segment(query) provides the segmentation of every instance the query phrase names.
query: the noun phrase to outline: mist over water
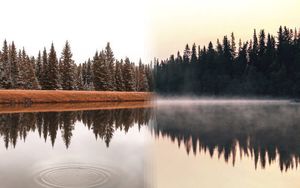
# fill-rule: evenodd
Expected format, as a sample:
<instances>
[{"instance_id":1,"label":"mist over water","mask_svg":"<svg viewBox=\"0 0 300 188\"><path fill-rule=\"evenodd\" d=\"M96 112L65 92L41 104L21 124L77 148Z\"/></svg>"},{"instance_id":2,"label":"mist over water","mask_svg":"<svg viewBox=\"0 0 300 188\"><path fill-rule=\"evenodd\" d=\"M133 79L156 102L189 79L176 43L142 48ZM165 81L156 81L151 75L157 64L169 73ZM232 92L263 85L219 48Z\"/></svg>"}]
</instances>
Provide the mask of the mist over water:
<instances>
[{"instance_id":1,"label":"mist over water","mask_svg":"<svg viewBox=\"0 0 300 188\"><path fill-rule=\"evenodd\" d=\"M234 165L236 158L236 151L239 150L245 155L253 158L255 169L259 163L264 168L269 164L276 161L279 156L279 168L282 170L297 167L300 159L300 149L296 146L300 146L300 139L297 138L300 134L300 104L287 100L271 100L253 99L249 100L245 99L203 99L181 98L180 100L168 99L162 99L157 101L156 114L157 123L156 134L169 137L180 146L182 142L188 154L192 151L196 155L202 150L209 153L212 157L216 153L219 157L222 156L227 161L231 160Z\"/></svg>"},{"instance_id":2,"label":"mist over water","mask_svg":"<svg viewBox=\"0 0 300 188\"><path fill-rule=\"evenodd\" d=\"M271 99L267 99L261 98L263 99L245 98L227 98L199 97L193 97L195 96L187 97L177 97L175 96L171 97L167 97L159 96L155 102L158 105L187 105L191 104L200 105L250 105L255 104L253 105L274 104L285 104L296 103L292 100L288 99L275 99L269 98Z\"/></svg>"}]
</instances>

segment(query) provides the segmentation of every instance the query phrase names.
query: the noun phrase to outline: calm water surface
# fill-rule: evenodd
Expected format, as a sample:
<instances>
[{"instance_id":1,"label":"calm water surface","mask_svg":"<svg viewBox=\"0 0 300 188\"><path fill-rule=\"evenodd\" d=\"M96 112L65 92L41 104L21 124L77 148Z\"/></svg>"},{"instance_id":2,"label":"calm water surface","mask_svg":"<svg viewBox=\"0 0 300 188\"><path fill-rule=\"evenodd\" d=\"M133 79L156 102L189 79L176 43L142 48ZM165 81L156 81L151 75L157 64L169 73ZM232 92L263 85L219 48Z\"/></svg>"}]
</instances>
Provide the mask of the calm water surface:
<instances>
[{"instance_id":1,"label":"calm water surface","mask_svg":"<svg viewBox=\"0 0 300 188\"><path fill-rule=\"evenodd\" d=\"M147 126L150 124L152 114L150 109L145 108L143 109L128 109L110 110L66 112L30 113L0 114L0 133L1 137L0 152L0 188L37 188L41 187L66 188L96 188L100 187L115 188L132 188L149 187L147 164L149 154L147 150L150 136Z\"/></svg>"},{"instance_id":2,"label":"calm water surface","mask_svg":"<svg viewBox=\"0 0 300 188\"><path fill-rule=\"evenodd\" d=\"M153 108L119 109L64 112L47 112L0 114L0 188L105 188L161 188L236 187L300 187L300 172L298 167L300 160L300 105L289 101L235 100L159 100Z\"/></svg>"}]
</instances>

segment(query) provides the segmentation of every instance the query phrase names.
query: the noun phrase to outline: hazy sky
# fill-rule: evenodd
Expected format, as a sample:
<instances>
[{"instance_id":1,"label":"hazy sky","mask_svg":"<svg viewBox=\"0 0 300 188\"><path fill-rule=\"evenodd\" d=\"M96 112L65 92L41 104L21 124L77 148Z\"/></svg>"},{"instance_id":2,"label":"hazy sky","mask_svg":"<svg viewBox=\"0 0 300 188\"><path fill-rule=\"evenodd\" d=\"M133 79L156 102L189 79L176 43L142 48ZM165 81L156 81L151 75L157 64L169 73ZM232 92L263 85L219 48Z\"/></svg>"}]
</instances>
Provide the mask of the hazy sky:
<instances>
[{"instance_id":1,"label":"hazy sky","mask_svg":"<svg viewBox=\"0 0 300 188\"><path fill-rule=\"evenodd\" d=\"M224 35L230 35L231 32L235 32L236 40L240 38L247 40L252 37L254 28L263 29L275 35L280 25L285 25L294 28L300 28L300 0L152 0L151 13L151 33L153 45L153 53L157 57L162 58L167 58L172 53L176 54L177 50L182 51L186 43L191 44L195 42L200 46L207 45L210 40L215 44L217 38L223 38Z\"/></svg>"},{"instance_id":2,"label":"hazy sky","mask_svg":"<svg viewBox=\"0 0 300 188\"><path fill-rule=\"evenodd\" d=\"M39 49L43 49L45 44L48 50L52 41L53 41L59 55L66 39L70 41L75 61L81 62L88 58L93 56L96 49L101 50L109 40L117 58L123 58L127 56L136 61L141 57L144 61L148 61L154 57L165 58L178 50L182 50L186 43L207 44L210 40L214 42L219 38L234 31L238 40L239 36L244 39L251 37L254 28L264 28L268 32L275 33L280 25L286 25L292 28L300 27L300 0L294 0L25 0L0 0L0 18L1 22L0 33L0 41L5 38L9 41L14 40L19 49L24 46L31 55L36 55Z\"/></svg>"}]
</instances>

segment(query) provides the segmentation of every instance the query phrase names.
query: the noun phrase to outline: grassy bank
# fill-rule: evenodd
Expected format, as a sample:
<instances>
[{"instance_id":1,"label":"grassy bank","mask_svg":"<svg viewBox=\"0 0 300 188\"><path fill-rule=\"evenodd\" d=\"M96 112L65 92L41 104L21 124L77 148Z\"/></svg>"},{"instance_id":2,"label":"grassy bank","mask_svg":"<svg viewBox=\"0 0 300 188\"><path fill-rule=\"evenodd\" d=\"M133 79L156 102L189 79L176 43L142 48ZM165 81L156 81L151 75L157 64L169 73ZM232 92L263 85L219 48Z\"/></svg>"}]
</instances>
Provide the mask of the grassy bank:
<instances>
[{"instance_id":1,"label":"grassy bank","mask_svg":"<svg viewBox=\"0 0 300 188\"><path fill-rule=\"evenodd\" d=\"M153 93L147 92L113 92L107 91L109 92L99 91L73 91L51 90L0 90L0 104L21 104L30 105L34 103L74 103L97 102L122 102L145 101L149 101L153 98Z\"/></svg>"}]
</instances>

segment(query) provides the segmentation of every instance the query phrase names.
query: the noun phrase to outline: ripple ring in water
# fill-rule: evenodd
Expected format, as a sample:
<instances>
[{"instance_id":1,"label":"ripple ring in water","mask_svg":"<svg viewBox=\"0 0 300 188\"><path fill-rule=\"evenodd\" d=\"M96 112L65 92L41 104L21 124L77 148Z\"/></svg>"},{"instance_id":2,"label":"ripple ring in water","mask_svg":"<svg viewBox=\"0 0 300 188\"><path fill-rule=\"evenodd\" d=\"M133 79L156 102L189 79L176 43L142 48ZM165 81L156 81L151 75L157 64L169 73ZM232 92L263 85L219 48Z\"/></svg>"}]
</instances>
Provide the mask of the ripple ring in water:
<instances>
[{"instance_id":1,"label":"ripple ring in water","mask_svg":"<svg viewBox=\"0 0 300 188\"><path fill-rule=\"evenodd\" d=\"M113 172L107 168L101 167L84 165L80 164L72 164L70 165L65 165L57 166L42 170L35 177L35 181L39 184L45 187L56 188L94 188L98 188L103 186L107 187L115 177Z\"/></svg>"}]
</instances>

